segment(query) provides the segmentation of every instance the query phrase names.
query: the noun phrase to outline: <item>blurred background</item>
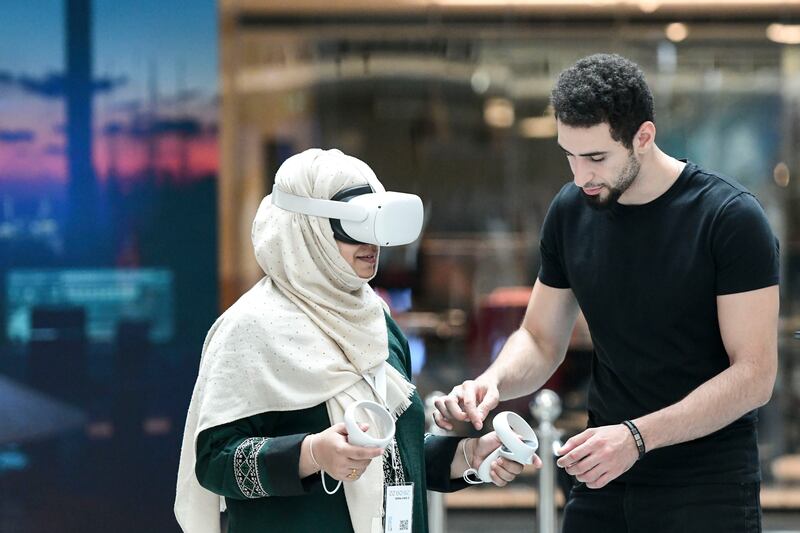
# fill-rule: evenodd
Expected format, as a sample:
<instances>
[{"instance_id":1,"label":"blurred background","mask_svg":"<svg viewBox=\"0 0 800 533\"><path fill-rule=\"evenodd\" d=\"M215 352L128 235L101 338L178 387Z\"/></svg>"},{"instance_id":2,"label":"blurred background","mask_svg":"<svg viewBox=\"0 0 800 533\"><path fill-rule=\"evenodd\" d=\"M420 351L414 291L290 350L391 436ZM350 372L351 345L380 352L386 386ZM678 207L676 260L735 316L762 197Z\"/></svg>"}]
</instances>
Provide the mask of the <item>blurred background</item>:
<instances>
[{"instance_id":1,"label":"blurred background","mask_svg":"<svg viewBox=\"0 0 800 533\"><path fill-rule=\"evenodd\" d=\"M0 532L177 532L172 506L181 435L204 336L214 319L262 276L250 246L250 225L261 198L270 191L275 171L288 156L310 147L338 148L369 163L388 189L420 194L426 205L425 230L416 244L383 250L376 286L410 339L416 381L422 395L449 388L486 368L521 319L538 269L538 231L551 198L572 175L555 138L555 123L547 98L556 75L583 55L617 51L642 65L655 95L659 146L669 153L735 177L758 196L782 245L780 368L773 399L760 412L759 434L764 482L762 496L768 531L800 530L800 341L792 338L800 323L800 4L793 0L598 0L583 2L548 0L193 0L31 0L4 3L0 16ZM534 531L535 478L528 475L503 492L480 486L445 497L449 531ZM593 348L584 323L578 320L566 362L546 385L560 395L564 410L556 424L567 438L585 427L585 387ZM530 419L527 397L506 404Z\"/></svg>"}]
</instances>

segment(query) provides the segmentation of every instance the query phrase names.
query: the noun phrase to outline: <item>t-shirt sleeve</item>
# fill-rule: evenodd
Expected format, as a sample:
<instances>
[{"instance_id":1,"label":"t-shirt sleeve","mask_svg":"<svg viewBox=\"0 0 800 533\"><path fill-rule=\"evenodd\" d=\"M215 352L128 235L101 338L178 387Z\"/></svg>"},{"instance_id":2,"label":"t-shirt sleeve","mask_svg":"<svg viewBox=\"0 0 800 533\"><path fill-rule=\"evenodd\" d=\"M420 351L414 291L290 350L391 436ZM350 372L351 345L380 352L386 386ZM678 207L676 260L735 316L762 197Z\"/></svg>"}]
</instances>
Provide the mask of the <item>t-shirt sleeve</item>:
<instances>
[{"instance_id":1,"label":"t-shirt sleeve","mask_svg":"<svg viewBox=\"0 0 800 533\"><path fill-rule=\"evenodd\" d=\"M546 285L555 288L569 288L570 284L567 278L562 255L562 250L558 228L559 218L558 214L559 194L552 202L545 217L540 236L540 267L538 275L538 279Z\"/></svg>"},{"instance_id":2,"label":"t-shirt sleeve","mask_svg":"<svg viewBox=\"0 0 800 533\"><path fill-rule=\"evenodd\" d=\"M750 291L778 284L779 280L779 244L770 227L765 214L757 200L750 194L744 193L737 196L727 203L720 212L712 239L712 250L716 266L716 295L724 295Z\"/></svg>"}]
</instances>

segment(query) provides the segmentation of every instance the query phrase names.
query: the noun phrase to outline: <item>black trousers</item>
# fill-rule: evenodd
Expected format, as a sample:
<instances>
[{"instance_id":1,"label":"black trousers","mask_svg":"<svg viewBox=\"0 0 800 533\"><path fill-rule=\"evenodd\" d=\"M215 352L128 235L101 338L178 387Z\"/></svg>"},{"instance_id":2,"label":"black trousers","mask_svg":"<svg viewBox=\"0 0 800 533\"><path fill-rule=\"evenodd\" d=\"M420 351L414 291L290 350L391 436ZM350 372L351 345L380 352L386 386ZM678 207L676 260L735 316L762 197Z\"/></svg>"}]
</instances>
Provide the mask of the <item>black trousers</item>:
<instances>
[{"instance_id":1,"label":"black trousers","mask_svg":"<svg viewBox=\"0 0 800 533\"><path fill-rule=\"evenodd\" d=\"M649 486L613 482L600 489L590 489L581 484L572 489L564 512L562 533L761 533L760 483L703 484L675 486Z\"/></svg>"}]
</instances>

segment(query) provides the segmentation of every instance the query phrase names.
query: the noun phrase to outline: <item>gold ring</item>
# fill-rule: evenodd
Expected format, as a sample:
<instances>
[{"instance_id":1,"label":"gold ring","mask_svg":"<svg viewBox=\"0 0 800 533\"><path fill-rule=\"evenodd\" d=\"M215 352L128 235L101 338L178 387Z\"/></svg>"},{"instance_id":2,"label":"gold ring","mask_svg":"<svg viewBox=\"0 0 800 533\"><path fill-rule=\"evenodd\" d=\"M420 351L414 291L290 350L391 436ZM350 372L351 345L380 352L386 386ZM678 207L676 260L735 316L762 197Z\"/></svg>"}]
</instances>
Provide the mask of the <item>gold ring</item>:
<instances>
[{"instance_id":1,"label":"gold ring","mask_svg":"<svg viewBox=\"0 0 800 533\"><path fill-rule=\"evenodd\" d=\"M355 478L357 474L358 470L355 468L351 468L350 473L346 476L349 478Z\"/></svg>"}]
</instances>

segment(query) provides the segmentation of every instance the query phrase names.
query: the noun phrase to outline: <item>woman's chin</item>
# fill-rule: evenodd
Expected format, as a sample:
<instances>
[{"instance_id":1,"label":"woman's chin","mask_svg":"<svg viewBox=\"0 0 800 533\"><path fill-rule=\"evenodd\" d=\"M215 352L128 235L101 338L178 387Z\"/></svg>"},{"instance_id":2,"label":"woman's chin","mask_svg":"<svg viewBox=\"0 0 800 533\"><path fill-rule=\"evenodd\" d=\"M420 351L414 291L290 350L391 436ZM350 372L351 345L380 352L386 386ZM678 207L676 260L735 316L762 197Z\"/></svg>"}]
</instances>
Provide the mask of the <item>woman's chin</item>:
<instances>
[{"instance_id":1,"label":"woman's chin","mask_svg":"<svg viewBox=\"0 0 800 533\"><path fill-rule=\"evenodd\" d=\"M373 277L376 272L377 269L374 267L370 268L366 267L362 267L364 268L360 268L357 272L358 276L362 278L363 279L369 279Z\"/></svg>"}]
</instances>

